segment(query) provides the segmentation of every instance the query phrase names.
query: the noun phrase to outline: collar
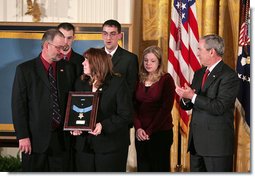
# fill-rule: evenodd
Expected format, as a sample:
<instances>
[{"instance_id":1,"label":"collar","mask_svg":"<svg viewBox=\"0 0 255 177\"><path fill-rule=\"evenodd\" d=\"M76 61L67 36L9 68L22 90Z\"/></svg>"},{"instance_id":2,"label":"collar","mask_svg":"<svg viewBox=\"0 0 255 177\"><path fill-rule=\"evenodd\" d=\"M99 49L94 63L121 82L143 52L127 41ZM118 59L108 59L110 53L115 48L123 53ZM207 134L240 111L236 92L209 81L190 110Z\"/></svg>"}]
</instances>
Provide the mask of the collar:
<instances>
[{"instance_id":1,"label":"collar","mask_svg":"<svg viewBox=\"0 0 255 177\"><path fill-rule=\"evenodd\" d=\"M40 58L43 64L45 72L48 74L48 72L50 65L52 65L54 74L55 77L56 75L56 62L52 62L51 64L46 61L43 57L41 53Z\"/></svg>"},{"instance_id":2,"label":"collar","mask_svg":"<svg viewBox=\"0 0 255 177\"><path fill-rule=\"evenodd\" d=\"M217 62L209 68L207 66L207 68L210 72L211 73L213 69L217 66L217 64L221 62L223 60L220 60Z\"/></svg>"},{"instance_id":3,"label":"collar","mask_svg":"<svg viewBox=\"0 0 255 177\"><path fill-rule=\"evenodd\" d=\"M67 61L69 61L72 53L72 49L63 57L67 57L64 59Z\"/></svg>"},{"instance_id":4,"label":"collar","mask_svg":"<svg viewBox=\"0 0 255 177\"><path fill-rule=\"evenodd\" d=\"M104 49L106 53L111 55L112 57L118 48L118 45L113 51L109 52L106 48L105 46Z\"/></svg>"}]
</instances>

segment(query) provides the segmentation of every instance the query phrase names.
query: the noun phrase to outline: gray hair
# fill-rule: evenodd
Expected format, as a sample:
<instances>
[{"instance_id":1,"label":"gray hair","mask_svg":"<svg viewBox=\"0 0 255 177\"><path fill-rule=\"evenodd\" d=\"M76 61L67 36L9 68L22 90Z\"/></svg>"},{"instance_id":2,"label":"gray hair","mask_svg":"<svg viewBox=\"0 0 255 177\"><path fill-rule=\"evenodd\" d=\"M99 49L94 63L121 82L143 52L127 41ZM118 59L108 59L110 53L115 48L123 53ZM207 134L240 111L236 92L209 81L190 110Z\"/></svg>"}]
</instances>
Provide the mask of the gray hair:
<instances>
[{"instance_id":1,"label":"gray hair","mask_svg":"<svg viewBox=\"0 0 255 177\"><path fill-rule=\"evenodd\" d=\"M209 50L214 49L216 52L218 56L222 57L224 54L224 42L223 38L215 34L211 34L209 35L203 36L202 39L205 40L205 46L206 50Z\"/></svg>"},{"instance_id":2,"label":"gray hair","mask_svg":"<svg viewBox=\"0 0 255 177\"><path fill-rule=\"evenodd\" d=\"M63 34L57 29L49 29L43 34L42 41L42 45L41 43L42 49L44 44L44 43L48 41L51 41L52 42L56 36L59 36L65 38Z\"/></svg>"}]
</instances>

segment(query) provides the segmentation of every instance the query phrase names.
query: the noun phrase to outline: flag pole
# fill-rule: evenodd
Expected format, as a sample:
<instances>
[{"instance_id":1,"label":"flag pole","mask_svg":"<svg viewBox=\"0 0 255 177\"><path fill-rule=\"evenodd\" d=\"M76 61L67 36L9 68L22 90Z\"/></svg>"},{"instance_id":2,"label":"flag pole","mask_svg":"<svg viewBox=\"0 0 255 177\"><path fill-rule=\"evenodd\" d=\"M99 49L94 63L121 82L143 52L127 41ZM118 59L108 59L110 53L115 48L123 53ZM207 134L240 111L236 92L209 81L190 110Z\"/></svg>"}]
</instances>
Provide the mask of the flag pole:
<instances>
[{"instance_id":1,"label":"flag pole","mask_svg":"<svg viewBox=\"0 0 255 177\"><path fill-rule=\"evenodd\" d=\"M197 19L196 14L196 0L173 0L172 8L171 12L170 29L169 40L168 61L168 71L174 79L176 85L182 86L186 83L190 84L192 80L192 77L195 71L201 68L200 61L196 55L198 51L197 47L199 43L199 36ZM180 118L177 127L178 130L176 139L177 143L177 163L174 170L177 172L183 171L183 165L181 164L182 148L182 141L185 142L185 140L181 138L187 133L186 130L181 129L188 126L189 116L186 111L182 110L178 107L179 111ZM179 106L179 96L176 96L177 105Z\"/></svg>"},{"instance_id":2,"label":"flag pole","mask_svg":"<svg viewBox=\"0 0 255 177\"><path fill-rule=\"evenodd\" d=\"M180 120L179 118L178 125L178 142L177 157L177 163L175 171L178 172L182 172L181 156L181 148L182 150L181 145L181 129L180 124Z\"/></svg>"}]
</instances>

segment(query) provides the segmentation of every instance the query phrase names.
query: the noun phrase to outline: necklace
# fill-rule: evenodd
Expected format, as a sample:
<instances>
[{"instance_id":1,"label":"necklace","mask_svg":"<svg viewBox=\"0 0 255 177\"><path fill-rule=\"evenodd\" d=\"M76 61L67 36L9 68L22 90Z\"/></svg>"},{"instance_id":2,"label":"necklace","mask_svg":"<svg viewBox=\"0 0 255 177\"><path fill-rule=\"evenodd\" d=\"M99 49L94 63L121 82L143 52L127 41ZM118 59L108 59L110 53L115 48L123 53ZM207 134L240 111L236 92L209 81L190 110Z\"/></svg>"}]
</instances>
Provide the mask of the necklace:
<instances>
[{"instance_id":1,"label":"necklace","mask_svg":"<svg viewBox=\"0 0 255 177\"><path fill-rule=\"evenodd\" d=\"M147 87L151 86L153 83L154 82L149 81L145 81L144 85Z\"/></svg>"}]
</instances>

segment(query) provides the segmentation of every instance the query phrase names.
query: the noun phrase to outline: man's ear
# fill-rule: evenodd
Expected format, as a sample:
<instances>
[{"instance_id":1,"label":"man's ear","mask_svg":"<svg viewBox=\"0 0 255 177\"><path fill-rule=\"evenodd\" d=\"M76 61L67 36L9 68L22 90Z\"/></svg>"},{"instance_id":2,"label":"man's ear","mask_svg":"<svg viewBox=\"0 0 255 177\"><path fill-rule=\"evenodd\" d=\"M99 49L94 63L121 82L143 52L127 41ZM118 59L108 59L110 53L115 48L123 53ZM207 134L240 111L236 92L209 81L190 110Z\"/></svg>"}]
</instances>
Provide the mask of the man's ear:
<instances>
[{"instance_id":1,"label":"man's ear","mask_svg":"<svg viewBox=\"0 0 255 177\"><path fill-rule=\"evenodd\" d=\"M118 35L118 40L122 39L123 35L124 34L120 33Z\"/></svg>"},{"instance_id":2,"label":"man's ear","mask_svg":"<svg viewBox=\"0 0 255 177\"><path fill-rule=\"evenodd\" d=\"M48 49L49 44L46 40L42 45L42 50L43 48Z\"/></svg>"},{"instance_id":3,"label":"man's ear","mask_svg":"<svg viewBox=\"0 0 255 177\"><path fill-rule=\"evenodd\" d=\"M211 48L213 49L210 49L210 55L215 55L216 52L215 49Z\"/></svg>"}]
</instances>

